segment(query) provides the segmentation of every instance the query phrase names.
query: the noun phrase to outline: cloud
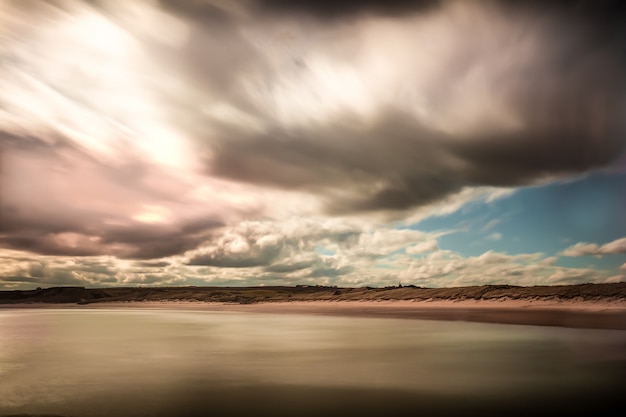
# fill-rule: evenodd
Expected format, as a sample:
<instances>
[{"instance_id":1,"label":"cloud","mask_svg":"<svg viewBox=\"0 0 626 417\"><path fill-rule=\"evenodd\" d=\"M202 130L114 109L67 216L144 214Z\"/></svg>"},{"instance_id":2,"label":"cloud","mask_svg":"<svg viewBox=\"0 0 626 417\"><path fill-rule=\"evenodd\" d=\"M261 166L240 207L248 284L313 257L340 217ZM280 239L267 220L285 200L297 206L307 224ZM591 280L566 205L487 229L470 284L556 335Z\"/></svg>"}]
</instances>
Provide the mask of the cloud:
<instances>
[{"instance_id":1,"label":"cloud","mask_svg":"<svg viewBox=\"0 0 626 417\"><path fill-rule=\"evenodd\" d=\"M433 2L347 2L263 2L230 6L221 2L163 2L163 10L140 2L104 2L102 10L70 1L54 22L26 30L11 19L8 31L21 43L11 42L4 52L15 56L3 99L10 110L1 125L5 132L23 135L25 128L39 138L64 137L108 161L128 146L159 164L180 168L204 165L206 174L258 186L292 191L304 189L319 198L329 214L409 209L438 201L469 186L518 186L544 177L582 171L608 162L623 145L623 95L620 54L608 44L598 50L590 28L546 9L539 20L530 8L509 8L499 3ZM175 47L152 35L167 15L183 34ZM309 21L293 11L353 18L343 20ZM87 79L70 78L74 63L83 66ZM130 12L145 17L146 27L128 22ZM106 34L115 48L102 44L95 31ZM401 12L390 17L379 17L387 8ZM94 62L110 61L110 73ZM37 102L38 115L23 103ZM272 13L252 16L257 7ZM11 6L14 17L25 11ZM352 12L367 9L368 16Z\"/></svg>"},{"instance_id":2,"label":"cloud","mask_svg":"<svg viewBox=\"0 0 626 417\"><path fill-rule=\"evenodd\" d=\"M439 250L438 244L436 240L428 240L430 241L423 242L406 248L406 253L412 255L417 254L421 254L425 253Z\"/></svg>"},{"instance_id":3,"label":"cloud","mask_svg":"<svg viewBox=\"0 0 626 417\"><path fill-rule=\"evenodd\" d=\"M393 282L394 278L399 279L403 282L428 287L443 287L498 284L506 283L514 285L550 285L591 282L604 282L608 277L606 272L583 268L570 268L555 266L553 257L546 258L540 253L511 255L490 251L474 257L464 257L454 252L446 250L441 250L419 259L408 259L401 261L406 266L399 270L394 277L389 277L389 282Z\"/></svg>"},{"instance_id":4,"label":"cloud","mask_svg":"<svg viewBox=\"0 0 626 417\"><path fill-rule=\"evenodd\" d=\"M51 145L20 141L5 143L3 150L3 164L0 235L0 246L31 251L46 255L70 255L75 256L112 255L124 258L150 259L179 254L195 247L206 239L210 231L223 225L264 211L264 205L277 199L275 195L225 181L209 179L199 174L183 174L150 164L132 156L111 165L93 158L73 145Z\"/></svg>"},{"instance_id":5,"label":"cloud","mask_svg":"<svg viewBox=\"0 0 626 417\"><path fill-rule=\"evenodd\" d=\"M608 278L603 282L607 283L615 283L626 282L626 275L616 275Z\"/></svg>"},{"instance_id":6,"label":"cloud","mask_svg":"<svg viewBox=\"0 0 626 417\"><path fill-rule=\"evenodd\" d=\"M573 257L588 255L593 255L597 254L600 245L580 242L569 247L560 253L562 256L566 256Z\"/></svg>"},{"instance_id":7,"label":"cloud","mask_svg":"<svg viewBox=\"0 0 626 417\"><path fill-rule=\"evenodd\" d=\"M135 262L135 266L139 267L154 268L161 268L166 267L171 265L171 263L167 261L142 261L138 262Z\"/></svg>"},{"instance_id":8,"label":"cloud","mask_svg":"<svg viewBox=\"0 0 626 417\"><path fill-rule=\"evenodd\" d=\"M227 227L216 230L212 237L199 247L186 253L184 257L186 265L237 268L263 267L266 272L289 273L309 269L331 270L321 265L332 261L338 271L347 271L352 262L362 262L366 264L404 250L408 252L416 250L428 251L437 249L437 243L432 234L410 229L396 229L351 221L339 221L335 219L308 219L294 218L288 221L245 221L233 227Z\"/></svg>"},{"instance_id":9,"label":"cloud","mask_svg":"<svg viewBox=\"0 0 626 417\"><path fill-rule=\"evenodd\" d=\"M67 2L11 2L0 5L2 77L0 81L0 149L1 156L0 247L15 250L33 262L3 272L4 276L47 282L128 283L228 282L279 282L281 278L384 282L374 267L388 261L394 267L419 253L439 253L435 234L399 228L433 215L448 215L472 201L490 202L509 195L519 186L552 180L605 165L624 149L623 27L618 9L597 5L539 7L537 2L391 1L330 2L266 0L238 2L182 0ZM86 269L96 259L114 259L106 271L80 270L68 263L72 256ZM620 252L622 245L597 248L572 247L569 253L591 251ZM47 260L38 267L32 254L41 255Z\"/></svg>"},{"instance_id":10,"label":"cloud","mask_svg":"<svg viewBox=\"0 0 626 417\"><path fill-rule=\"evenodd\" d=\"M429 217L437 216L438 217L445 216L453 213L465 206L471 203L478 203L489 204L499 199L511 196L516 190L512 188L490 187L466 187L455 193L451 194L440 200L409 210L400 217L403 225L411 225L419 222Z\"/></svg>"},{"instance_id":11,"label":"cloud","mask_svg":"<svg viewBox=\"0 0 626 417\"><path fill-rule=\"evenodd\" d=\"M21 276L33 282L48 285L56 284L54 271L62 271L71 275L76 285L144 285L153 282L154 277L161 277L160 285L183 285L214 284L231 280L242 285L250 285L286 282L317 284L349 283L380 262L384 262L402 254L409 248L422 246L422 250L437 249L436 235L415 230L384 227L366 222L331 218L294 218L287 221L245 221L233 226L228 226L212 229L208 238L196 248L189 250L183 255L145 261L127 261L112 256L106 257L87 255L82 257L48 256L41 262L34 256L18 251L9 252L6 256L5 270L0 270L0 276Z\"/></svg>"},{"instance_id":12,"label":"cloud","mask_svg":"<svg viewBox=\"0 0 626 417\"><path fill-rule=\"evenodd\" d=\"M41 256L26 252L11 250L0 250L0 286L7 288L25 289L32 288L31 284L37 284L41 286L52 286L75 285L91 287L105 287L129 285L138 285L149 282L156 285L174 285L182 283L187 277L180 276L175 272L177 265L173 259L148 262L144 261L137 262L133 261L120 260L111 256L84 256L80 257L58 256Z\"/></svg>"},{"instance_id":13,"label":"cloud","mask_svg":"<svg viewBox=\"0 0 626 417\"><path fill-rule=\"evenodd\" d=\"M355 241L361 233L356 226L331 220L323 221L313 221L309 219L293 219L285 222L263 221L246 221L233 226L225 227L218 230L202 245L196 249L189 251L185 254L186 263L190 265L201 265L221 267L242 268L260 266L269 266L280 259L290 256L296 256L302 253L313 252L318 245L332 244L336 246L347 245L349 241Z\"/></svg>"},{"instance_id":14,"label":"cloud","mask_svg":"<svg viewBox=\"0 0 626 417\"><path fill-rule=\"evenodd\" d=\"M216 246L211 248L201 248L198 253L191 258L188 265L202 265L219 267L240 268L270 265L276 259L280 252L281 248L277 241L264 244L261 239L257 240L244 239L238 236L226 236L218 242Z\"/></svg>"},{"instance_id":15,"label":"cloud","mask_svg":"<svg viewBox=\"0 0 626 417\"><path fill-rule=\"evenodd\" d=\"M501 220L499 219L493 219L489 221L482 227L481 232L486 232L492 229L496 226L501 223Z\"/></svg>"},{"instance_id":16,"label":"cloud","mask_svg":"<svg viewBox=\"0 0 626 417\"><path fill-rule=\"evenodd\" d=\"M486 237L485 238L485 239L494 241L498 241L502 239L502 234L498 232L493 232L495 233L492 233Z\"/></svg>"},{"instance_id":17,"label":"cloud","mask_svg":"<svg viewBox=\"0 0 626 417\"><path fill-rule=\"evenodd\" d=\"M358 23L329 24L307 27L306 36L314 39L305 43L302 32L289 32L289 45L276 56L259 49L260 60L268 65L261 74L232 79L232 83L266 88L271 97L260 94L248 98L252 126L223 126L229 130L213 148L208 170L214 175L289 190L306 188L322 198L329 213L345 213L384 210L399 210L425 205L473 185L517 186L548 177L582 171L608 162L623 145L621 121L623 105L619 73L614 71L621 64L608 52L592 58L584 32L559 20L557 32L550 24L551 14L541 23L523 13L513 14L502 8L458 2L448 3L428 14L397 18L392 25L374 18ZM571 56L580 56L584 63L568 67L567 77L561 77L561 62ZM483 19L494 20L497 33L481 32L475 25ZM437 38L446 46L434 51L428 50L425 39ZM588 94L599 95L597 103L584 99ZM264 27L250 28L262 38ZM471 27L476 36L469 38L465 35ZM395 47L381 48L384 41ZM596 127L605 132L596 137ZM586 88L593 81L593 93ZM493 43L494 35L503 42ZM566 114L581 114L570 119ZM546 118L546 114L563 115Z\"/></svg>"},{"instance_id":18,"label":"cloud","mask_svg":"<svg viewBox=\"0 0 626 417\"><path fill-rule=\"evenodd\" d=\"M260 0L258 3L258 8L268 13L280 13L305 14L312 15L321 19L332 19L347 18L362 14L367 14L397 16L401 14L428 11L440 4L440 0L389 0L385 1L377 0L345 0L340 2L334 1L290 0Z\"/></svg>"},{"instance_id":19,"label":"cloud","mask_svg":"<svg viewBox=\"0 0 626 417\"><path fill-rule=\"evenodd\" d=\"M621 238L603 245L599 248L599 252L603 254L626 254L626 238Z\"/></svg>"},{"instance_id":20,"label":"cloud","mask_svg":"<svg viewBox=\"0 0 626 417\"><path fill-rule=\"evenodd\" d=\"M597 255L595 256L610 254L626 254L626 238L621 238L603 245L599 245L591 243L585 243L581 242L571 246L560 253L564 256L573 257L589 255Z\"/></svg>"},{"instance_id":21,"label":"cloud","mask_svg":"<svg viewBox=\"0 0 626 417\"><path fill-rule=\"evenodd\" d=\"M555 264L555 258L538 253L512 255L490 251L474 257L466 257L448 250L433 251L422 257L414 257L408 249L421 244L405 245L403 250L382 254L364 253L358 250L358 239L347 240L339 246L336 239L327 240L310 237L297 240L292 238L299 233L281 237L281 252L275 257L269 257L251 265L244 262L229 267L215 266L216 261L206 262L210 265L189 265L188 260L202 249L192 251L185 257L174 256L157 262L119 260L113 257L88 256L77 258L58 256L41 257L18 251L0 252L0 285L5 288L26 289L37 286L76 285L98 287L147 285L156 286L195 285L294 285L299 284L353 286L379 286L394 285L398 282L428 287L442 287L495 284L530 285L550 285L591 282L605 282L618 279L611 275L611 271L560 267ZM223 263L240 261L244 256L241 245L234 253L218 253L224 258L217 258ZM425 248L432 239L423 241ZM248 247L248 252L254 254L254 249ZM333 246L335 251L324 249ZM296 249L301 243L306 247Z\"/></svg>"}]
</instances>

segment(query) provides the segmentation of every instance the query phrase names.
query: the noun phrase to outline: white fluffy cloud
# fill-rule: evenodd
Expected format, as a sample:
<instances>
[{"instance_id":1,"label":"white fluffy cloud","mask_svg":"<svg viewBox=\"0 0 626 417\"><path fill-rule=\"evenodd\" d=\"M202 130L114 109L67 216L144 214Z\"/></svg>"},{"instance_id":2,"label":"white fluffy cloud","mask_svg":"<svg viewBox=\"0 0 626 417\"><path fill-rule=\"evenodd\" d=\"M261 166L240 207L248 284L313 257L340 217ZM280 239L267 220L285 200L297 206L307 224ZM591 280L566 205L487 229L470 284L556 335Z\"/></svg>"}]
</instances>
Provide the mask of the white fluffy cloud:
<instances>
[{"instance_id":1,"label":"white fluffy cloud","mask_svg":"<svg viewBox=\"0 0 626 417\"><path fill-rule=\"evenodd\" d=\"M593 255L622 254L626 254L626 238L621 238L602 245L590 243L577 243L564 250L562 253L563 256L573 257L589 255Z\"/></svg>"},{"instance_id":2,"label":"white fluffy cloud","mask_svg":"<svg viewBox=\"0 0 626 417\"><path fill-rule=\"evenodd\" d=\"M421 254L436 251L440 249L436 240L430 240L425 242L424 242L413 245L406 248L406 253L411 255L416 254Z\"/></svg>"},{"instance_id":3,"label":"white fluffy cloud","mask_svg":"<svg viewBox=\"0 0 626 417\"><path fill-rule=\"evenodd\" d=\"M525 285L543 285L566 284L588 282L603 282L607 277L606 272L581 268L569 268L554 266L554 257L545 257L540 253L511 255L489 251L474 257L464 257L450 251L438 251L422 259L405 260L406 268L398 273L398 277L405 283L412 283L420 286L435 287L500 284Z\"/></svg>"},{"instance_id":4,"label":"white fluffy cloud","mask_svg":"<svg viewBox=\"0 0 626 417\"><path fill-rule=\"evenodd\" d=\"M612 276L606 279L604 282L609 283L615 283L626 282L626 275L614 275L616 276Z\"/></svg>"},{"instance_id":5,"label":"white fluffy cloud","mask_svg":"<svg viewBox=\"0 0 626 417\"><path fill-rule=\"evenodd\" d=\"M378 286L395 285L399 282L426 287L442 287L495 284L528 285L548 285L593 282L619 282L624 275L613 275L608 271L556 266L556 257L546 257L540 253L511 255L489 251L478 256L466 257L448 250L424 251L435 246L436 240L430 235L421 236L422 242L406 244L394 231L387 236L373 238L388 241L388 253L374 253L358 249L361 234L368 232L353 230L342 237L330 228L310 230L302 235L302 230L289 234L279 230L273 235L256 234L262 226L249 224L237 230L224 231L213 244L190 251L184 256L176 256L153 261L127 261L109 257L40 257L17 251L1 252L0 285L7 288L31 288L35 286L72 285L94 286L181 285L280 285L313 284L348 286ZM422 246L418 254L427 256L415 257L410 248Z\"/></svg>"}]
</instances>

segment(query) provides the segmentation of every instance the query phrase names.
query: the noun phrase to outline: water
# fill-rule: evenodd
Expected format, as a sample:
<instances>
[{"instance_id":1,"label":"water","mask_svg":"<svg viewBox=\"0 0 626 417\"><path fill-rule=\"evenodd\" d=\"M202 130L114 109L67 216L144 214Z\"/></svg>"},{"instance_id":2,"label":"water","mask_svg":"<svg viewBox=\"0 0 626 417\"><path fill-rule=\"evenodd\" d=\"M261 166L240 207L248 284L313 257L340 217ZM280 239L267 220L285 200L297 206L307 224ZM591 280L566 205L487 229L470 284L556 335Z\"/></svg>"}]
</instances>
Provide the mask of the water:
<instances>
[{"instance_id":1,"label":"water","mask_svg":"<svg viewBox=\"0 0 626 417\"><path fill-rule=\"evenodd\" d=\"M617 331L414 320L169 310L74 310L0 310L0 415L117 416L182 416L275 415L279 416L350 415L504 415L535 415L549 412L555 415L602 415L623 404L622 394L626 384L626 331Z\"/></svg>"}]
</instances>

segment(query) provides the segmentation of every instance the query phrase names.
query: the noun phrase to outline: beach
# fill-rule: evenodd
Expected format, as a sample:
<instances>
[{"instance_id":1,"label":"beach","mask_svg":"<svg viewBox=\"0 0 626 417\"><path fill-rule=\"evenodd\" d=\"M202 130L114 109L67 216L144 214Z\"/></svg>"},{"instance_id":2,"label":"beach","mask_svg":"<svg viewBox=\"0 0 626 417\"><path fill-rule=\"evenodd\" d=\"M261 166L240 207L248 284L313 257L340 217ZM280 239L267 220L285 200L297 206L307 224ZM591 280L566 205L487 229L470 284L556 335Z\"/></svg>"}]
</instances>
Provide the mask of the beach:
<instances>
[{"instance_id":1,"label":"beach","mask_svg":"<svg viewBox=\"0 0 626 417\"><path fill-rule=\"evenodd\" d=\"M498 300L431 300L419 301L413 300L311 301L275 302L262 302L249 304L179 300L149 301L115 301L86 304L68 303L38 303L0 304L0 308L34 308L93 309L127 308L136 309L168 309L202 311L224 311L277 314L323 315L361 317L382 317L412 319L458 321L581 328L626 330L626 300L601 300L591 301L569 300L517 300L502 299Z\"/></svg>"},{"instance_id":2,"label":"beach","mask_svg":"<svg viewBox=\"0 0 626 417\"><path fill-rule=\"evenodd\" d=\"M31 308L96 309L113 308L194 310L254 313L347 316L457 321L580 328L626 330L626 283L523 287L506 285L495 285L441 288L400 287L370 288L343 288L319 286L239 287L126 287L106 288L60 287L20 291L0 291L0 309Z\"/></svg>"},{"instance_id":3,"label":"beach","mask_svg":"<svg viewBox=\"0 0 626 417\"><path fill-rule=\"evenodd\" d=\"M361 416L412 415L608 415L622 404L626 331L568 326L562 323L557 327L479 323L474 315L488 310L491 314L478 319L495 321L494 317L524 317L524 323L538 322L522 312L584 312L580 309L522 307L511 310L482 306L482 302L433 303L407 302L307 302L240 304L168 301L55 305L51 304L21 305L0 309L0 416L40 415L96 417L121 416L202 416L210 414L226 416L314 416L344 413ZM596 326L602 310L591 311ZM438 320L424 319L424 309ZM446 317L444 311L454 311L457 317Z\"/></svg>"}]
</instances>

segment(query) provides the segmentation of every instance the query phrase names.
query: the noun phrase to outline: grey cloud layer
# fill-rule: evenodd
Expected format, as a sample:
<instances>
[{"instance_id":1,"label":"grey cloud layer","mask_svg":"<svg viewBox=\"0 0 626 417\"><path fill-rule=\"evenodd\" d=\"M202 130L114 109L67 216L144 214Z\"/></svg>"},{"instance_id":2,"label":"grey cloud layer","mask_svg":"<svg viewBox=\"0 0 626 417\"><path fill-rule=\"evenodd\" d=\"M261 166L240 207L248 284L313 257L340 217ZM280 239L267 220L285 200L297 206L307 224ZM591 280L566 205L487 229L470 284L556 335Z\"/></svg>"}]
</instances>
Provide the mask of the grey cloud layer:
<instances>
[{"instance_id":1,"label":"grey cloud layer","mask_svg":"<svg viewBox=\"0 0 626 417\"><path fill-rule=\"evenodd\" d=\"M287 273L313 267L311 274L346 270L342 264L327 265L317 257L293 258L301 248L289 240L267 241L271 231L223 234L221 226L237 224L243 219L271 216L284 201L260 202L263 189L314 196L327 215L401 211L437 202L467 187L484 185L515 186L603 166L623 150L625 137L624 46L612 7L590 6L589 17L565 3L547 9L527 0L514 7L502 2L399 1L295 2L110 1L82 2L67 0L55 2L9 2L1 19L0 62L7 77L0 81L0 138L3 156L0 240L2 246L46 254L79 256L98 255L147 259L180 254L198 247L189 264L228 268L263 267L270 273ZM154 160L171 157L179 144L192 150L174 161L180 174ZM426 242L415 253L437 246Z\"/></svg>"},{"instance_id":2,"label":"grey cloud layer","mask_svg":"<svg viewBox=\"0 0 626 417\"><path fill-rule=\"evenodd\" d=\"M306 189L324 199L328 212L341 213L409 208L434 201L467 185L521 185L552 175L571 174L608 163L620 153L624 145L624 94L622 46L613 37L600 44L593 26L582 24L574 17L565 18L549 8L543 15L521 8L514 11L491 2L446 2L425 13L395 19L393 28L373 17L326 23L303 20L302 27L290 12L255 24L233 18L226 28L196 27L185 48L192 56L197 85L210 95L216 93L240 119L211 121L211 115L185 116L199 149L207 149L207 171L212 175L289 190ZM222 45L201 41L222 36L229 48L227 68L210 60L212 56L224 57ZM316 6L306 2L274 7L280 10L317 10ZM224 80L227 87L215 87L213 79ZM350 95L351 88L361 90Z\"/></svg>"}]
</instances>

